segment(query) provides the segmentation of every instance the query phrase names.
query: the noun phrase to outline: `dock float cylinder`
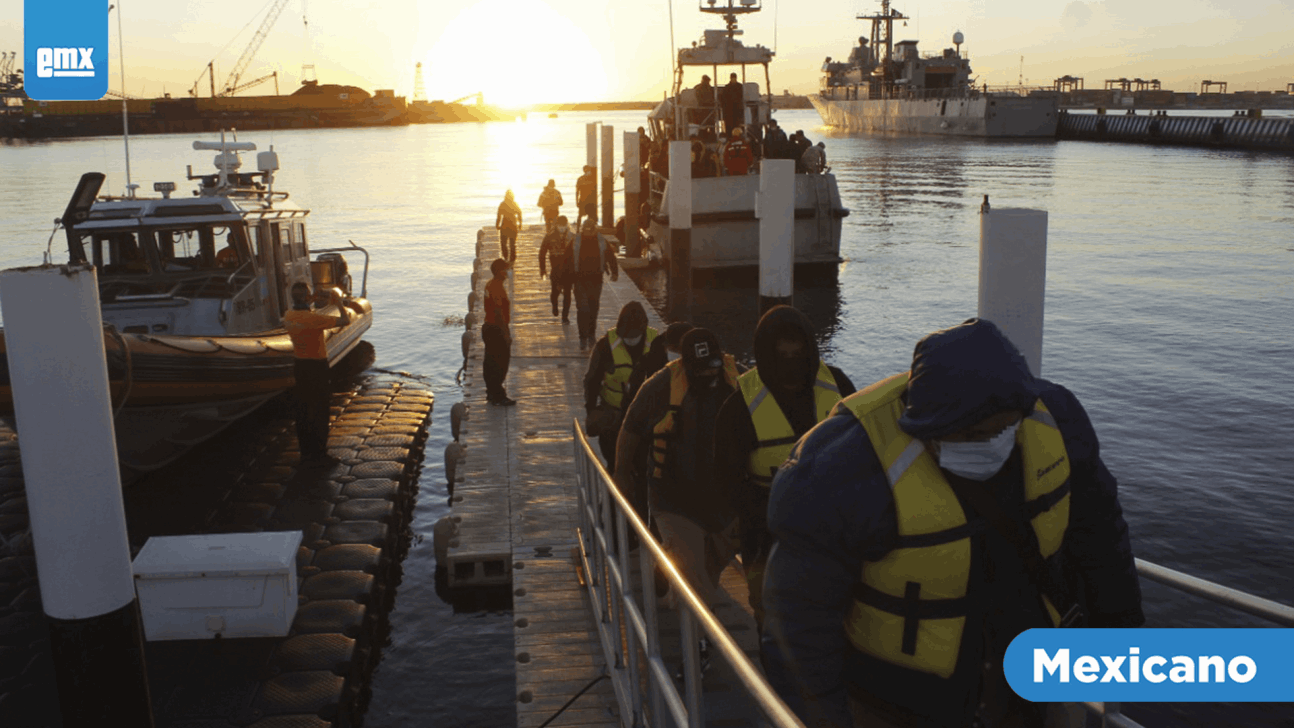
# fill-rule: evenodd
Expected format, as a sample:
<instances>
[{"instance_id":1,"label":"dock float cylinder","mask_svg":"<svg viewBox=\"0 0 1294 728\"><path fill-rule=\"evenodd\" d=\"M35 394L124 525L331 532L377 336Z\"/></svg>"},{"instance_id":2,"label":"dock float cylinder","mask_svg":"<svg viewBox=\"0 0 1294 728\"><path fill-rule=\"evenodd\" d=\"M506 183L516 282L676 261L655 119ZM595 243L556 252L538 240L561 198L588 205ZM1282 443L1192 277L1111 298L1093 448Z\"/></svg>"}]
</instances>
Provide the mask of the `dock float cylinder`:
<instances>
[{"instance_id":1,"label":"dock float cylinder","mask_svg":"<svg viewBox=\"0 0 1294 728\"><path fill-rule=\"evenodd\" d=\"M1033 374L1040 377L1043 333L1048 216L1045 210L995 207L981 213L981 236L979 262L978 316L995 323L1023 354Z\"/></svg>"},{"instance_id":2,"label":"dock float cylinder","mask_svg":"<svg viewBox=\"0 0 1294 728\"><path fill-rule=\"evenodd\" d=\"M614 126L602 125L601 130L601 153L602 159L601 168L601 198L603 227L614 227L615 223L614 212L614 175L615 171L614 158Z\"/></svg>"},{"instance_id":3,"label":"dock float cylinder","mask_svg":"<svg viewBox=\"0 0 1294 728\"><path fill-rule=\"evenodd\" d=\"M639 207L641 203L641 160L639 154L639 136L637 132L623 132L623 154L625 175L624 198L625 224L625 237L624 244L626 257L641 257L639 229Z\"/></svg>"},{"instance_id":4,"label":"dock float cylinder","mask_svg":"<svg viewBox=\"0 0 1294 728\"><path fill-rule=\"evenodd\" d=\"M594 174L595 186L593 194L593 198L595 205L595 211L594 216L596 219L597 185L598 175L596 170L598 165L598 153L599 149L598 142L598 128L601 122L594 122L586 124L586 164L594 169ZM579 214L578 205L578 198L577 201L577 214Z\"/></svg>"},{"instance_id":5,"label":"dock float cylinder","mask_svg":"<svg viewBox=\"0 0 1294 728\"><path fill-rule=\"evenodd\" d=\"M0 298L16 421L21 439L22 465L43 606L47 618L63 724L153 726L118 464L96 272L91 265L68 265L10 269L0 273Z\"/></svg>"},{"instance_id":6,"label":"dock float cylinder","mask_svg":"<svg viewBox=\"0 0 1294 728\"><path fill-rule=\"evenodd\" d=\"M689 313L692 281L691 256L692 191L691 176L691 143L687 141L670 141L669 148L668 214L670 227L669 246L669 303L670 317L681 321Z\"/></svg>"},{"instance_id":7,"label":"dock float cylinder","mask_svg":"<svg viewBox=\"0 0 1294 728\"><path fill-rule=\"evenodd\" d=\"M772 307L780 304L791 305L793 296L793 278L795 251L794 218L795 184L795 161L766 159L761 162L759 190L756 200L756 216L759 220L760 260L759 281L759 302L761 315Z\"/></svg>"}]
</instances>

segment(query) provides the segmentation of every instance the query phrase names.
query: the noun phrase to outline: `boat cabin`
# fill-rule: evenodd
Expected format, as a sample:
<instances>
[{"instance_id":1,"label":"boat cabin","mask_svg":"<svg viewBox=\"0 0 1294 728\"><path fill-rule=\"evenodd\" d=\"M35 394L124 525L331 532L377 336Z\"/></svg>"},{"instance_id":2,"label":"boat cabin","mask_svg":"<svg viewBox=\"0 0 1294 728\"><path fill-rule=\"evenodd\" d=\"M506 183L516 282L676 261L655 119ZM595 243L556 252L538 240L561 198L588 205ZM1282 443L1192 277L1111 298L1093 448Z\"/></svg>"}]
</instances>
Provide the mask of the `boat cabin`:
<instances>
[{"instance_id":1,"label":"boat cabin","mask_svg":"<svg viewBox=\"0 0 1294 728\"><path fill-rule=\"evenodd\" d=\"M272 191L272 170L277 168L277 158L263 158L261 174L237 174L237 153L254 145L222 142L225 148L216 159L220 174L194 177L201 184L192 198L172 198L173 183L156 184L163 198L100 198L74 220L67 228L70 261L91 263L97 270L103 319L125 333L225 336L267 332L281 327L283 314L291 304L289 289L296 282L350 287L344 260L311 261L304 221L309 212L287 199L286 193ZM211 148L204 143L195 143L195 148Z\"/></svg>"}]
</instances>

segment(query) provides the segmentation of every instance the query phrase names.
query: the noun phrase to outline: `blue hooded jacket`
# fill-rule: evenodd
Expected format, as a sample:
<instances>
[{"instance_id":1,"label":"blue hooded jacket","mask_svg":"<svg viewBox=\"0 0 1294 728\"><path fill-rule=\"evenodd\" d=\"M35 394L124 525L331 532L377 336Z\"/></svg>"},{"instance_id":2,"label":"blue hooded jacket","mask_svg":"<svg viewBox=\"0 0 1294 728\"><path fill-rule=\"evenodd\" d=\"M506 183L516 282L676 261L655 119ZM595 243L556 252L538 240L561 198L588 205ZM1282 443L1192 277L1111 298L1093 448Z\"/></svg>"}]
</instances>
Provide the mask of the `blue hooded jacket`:
<instances>
[{"instance_id":1,"label":"blue hooded jacket","mask_svg":"<svg viewBox=\"0 0 1294 728\"><path fill-rule=\"evenodd\" d=\"M878 561L898 545L898 527L889 483L862 424L842 405L802 438L773 481L767 523L778 542L768 560L764 587L765 621L761 649L766 675L779 694L808 725L851 726L846 695L875 692L882 703L930 706L930 713L910 715L915 725L960 725L964 708L948 682L929 675L898 679L887 669L882 681L864 669L844 633L844 623L864 561ZM1040 397L1059 427L1071 460L1071 518L1060 557L1065 576L1084 606L1090 627L1120 627L1141 625L1140 592L1127 529L1117 497L1117 482L1101 462L1096 434L1079 401L1064 387L1032 376L1022 356L993 323L976 319L926 337L916 346L901 429L919 439L939 439L1007 409L1030 411ZM967 623L968 633L978 633L980 625ZM898 695L908 685L912 695ZM975 512L963 504L969 519Z\"/></svg>"}]
</instances>

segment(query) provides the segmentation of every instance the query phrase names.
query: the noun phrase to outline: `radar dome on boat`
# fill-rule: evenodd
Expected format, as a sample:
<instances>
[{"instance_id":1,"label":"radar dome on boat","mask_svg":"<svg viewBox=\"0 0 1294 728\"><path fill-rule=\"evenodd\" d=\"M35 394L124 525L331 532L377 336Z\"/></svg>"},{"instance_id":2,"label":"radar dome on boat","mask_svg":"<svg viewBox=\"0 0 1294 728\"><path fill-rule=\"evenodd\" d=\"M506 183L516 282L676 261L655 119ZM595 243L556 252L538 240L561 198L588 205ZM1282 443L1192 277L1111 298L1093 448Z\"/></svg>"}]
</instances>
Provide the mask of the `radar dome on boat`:
<instances>
[{"instance_id":1,"label":"radar dome on boat","mask_svg":"<svg viewBox=\"0 0 1294 728\"><path fill-rule=\"evenodd\" d=\"M964 36L961 31L956 31L952 38L952 42L957 45L963 44L964 40Z\"/></svg>"}]
</instances>

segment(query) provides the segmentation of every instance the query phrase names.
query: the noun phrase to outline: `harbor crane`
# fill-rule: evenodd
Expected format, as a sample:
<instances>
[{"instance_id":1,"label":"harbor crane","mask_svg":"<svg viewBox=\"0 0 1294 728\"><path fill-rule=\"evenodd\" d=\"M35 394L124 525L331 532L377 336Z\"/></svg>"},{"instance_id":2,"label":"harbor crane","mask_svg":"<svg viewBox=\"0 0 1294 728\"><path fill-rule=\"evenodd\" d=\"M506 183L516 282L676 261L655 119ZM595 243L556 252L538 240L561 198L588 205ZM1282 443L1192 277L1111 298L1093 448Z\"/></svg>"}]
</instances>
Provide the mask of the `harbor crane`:
<instances>
[{"instance_id":1,"label":"harbor crane","mask_svg":"<svg viewBox=\"0 0 1294 728\"><path fill-rule=\"evenodd\" d=\"M240 85L240 80L274 24L290 0L273 0L268 13L248 45L225 80L219 93L216 92L214 77L214 61L208 63L204 72L209 78L212 96L231 96L244 89L268 79L273 76L277 82L277 74L272 74ZM190 91L190 95L196 97L198 84L202 77L201 73Z\"/></svg>"}]
</instances>

